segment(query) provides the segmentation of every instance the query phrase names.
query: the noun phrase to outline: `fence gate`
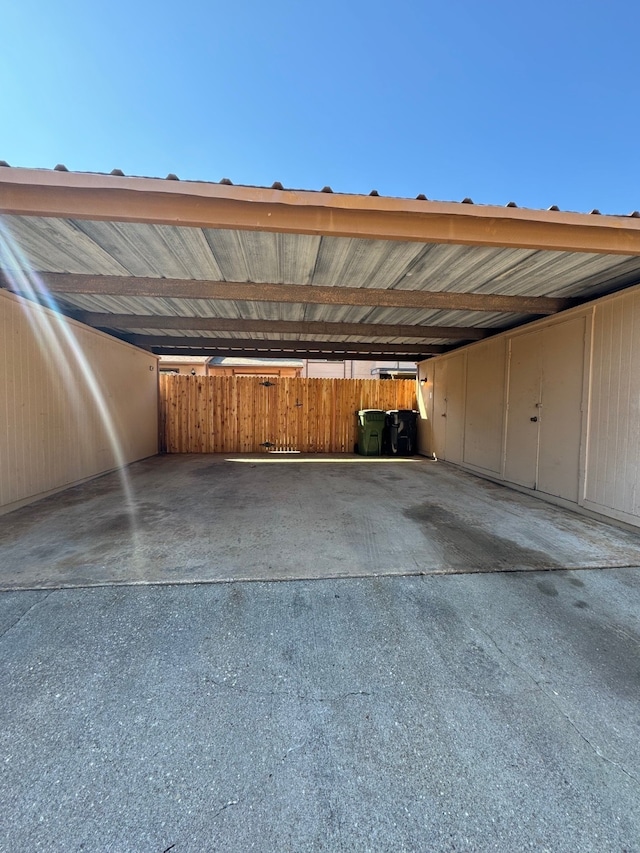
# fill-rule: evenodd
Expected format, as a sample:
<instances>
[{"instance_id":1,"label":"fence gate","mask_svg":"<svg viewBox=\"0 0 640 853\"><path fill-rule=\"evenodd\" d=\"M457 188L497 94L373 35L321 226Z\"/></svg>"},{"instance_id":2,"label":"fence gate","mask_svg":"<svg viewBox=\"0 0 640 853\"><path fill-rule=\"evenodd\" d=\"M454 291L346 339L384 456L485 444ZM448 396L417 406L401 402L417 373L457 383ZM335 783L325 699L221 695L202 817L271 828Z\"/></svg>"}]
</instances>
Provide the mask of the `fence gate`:
<instances>
[{"instance_id":1,"label":"fence gate","mask_svg":"<svg viewBox=\"0 0 640 853\"><path fill-rule=\"evenodd\" d=\"M416 409L416 386L414 380L307 379L303 378L169 375L160 375L160 394L161 450L171 453L252 452L298 451L307 453L320 452L352 452L356 441L356 410L364 408L399 409Z\"/></svg>"}]
</instances>

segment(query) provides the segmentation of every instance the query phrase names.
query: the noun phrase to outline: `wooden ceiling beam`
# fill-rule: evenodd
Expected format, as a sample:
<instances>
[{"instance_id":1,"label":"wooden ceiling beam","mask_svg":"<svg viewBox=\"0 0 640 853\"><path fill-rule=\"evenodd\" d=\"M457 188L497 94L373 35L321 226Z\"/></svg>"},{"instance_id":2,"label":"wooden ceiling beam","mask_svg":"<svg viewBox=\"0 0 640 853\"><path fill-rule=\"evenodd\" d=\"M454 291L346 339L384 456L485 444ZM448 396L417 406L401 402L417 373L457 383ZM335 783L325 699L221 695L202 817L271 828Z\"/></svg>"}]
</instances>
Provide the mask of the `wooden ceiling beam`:
<instances>
[{"instance_id":1,"label":"wooden ceiling beam","mask_svg":"<svg viewBox=\"0 0 640 853\"><path fill-rule=\"evenodd\" d=\"M349 343L336 341L284 340L274 341L249 340L226 338L167 336L128 335L121 337L130 343L141 348L155 351L159 348L170 349L174 352L191 350L196 349L200 351L222 349L233 352L237 355L250 352L257 356L278 353L286 357L294 352L299 354L303 352L306 356L324 358L336 355L350 359L356 354L385 358L418 358L426 354L440 354L448 349L442 345L410 344Z\"/></svg>"},{"instance_id":2,"label":"wooden ceiling beam","mask_svg":"<svg viewBox=\"0 0 640 853\"><path fill-rule=\"evenodd\" d=\"M231 229L341 237L595 253L640 255L640 220L629 216L607 216L434 201L228 185L224 184L0 167L0 213L61 218L163 224L191 227Z\"/></svg>"},{"instance_id":3,"label":"wooden ceiling beam","mask_svg":"<svg viewBox=\"0 0 640 853\"><path fill-rule=\"evenodd\" d=\"M73 316L80 321L93 327L105 329L160 329L258 333L353 336L366 337L415 338L419 339L480 340L490 335L493 331L483 328L438 326L402 325L312 321L290 321L166 315L136 315L95 312L81 312Z\"/></svg>"},{"instance_id":4,"label":"wooden ceiling beam","mask_svg":"<svg viewBox=\"0 0 640 853\"><path fill-rule=\"evenodd\" d=\"M577 304L577 300L537 296L513 296L496 294L447 292L330 286L191 280L126 276L88 275L46 272L38 274L38 278L52 294L89 295L269 302L350 306L387 307L419 309L450 310L546 315L553 314ZM11 290L11 279L5 276L3 285Z\"/></svg>"}]
</instances>

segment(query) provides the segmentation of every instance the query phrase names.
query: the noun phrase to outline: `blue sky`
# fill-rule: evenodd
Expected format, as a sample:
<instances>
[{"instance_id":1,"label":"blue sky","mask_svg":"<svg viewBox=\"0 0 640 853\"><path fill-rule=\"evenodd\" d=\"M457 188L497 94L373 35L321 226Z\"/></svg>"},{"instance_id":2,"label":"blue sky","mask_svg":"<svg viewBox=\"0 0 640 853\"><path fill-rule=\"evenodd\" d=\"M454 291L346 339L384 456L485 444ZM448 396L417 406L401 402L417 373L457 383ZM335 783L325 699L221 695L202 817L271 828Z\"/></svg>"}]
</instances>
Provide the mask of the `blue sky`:
<instances>
[{"instance_id":1,"label":"blue sky","mask_svg":"<svg viewBox=\"0 0 640 853\"><path fill-rule=\"evenodd\" d=\"M71 170L108 171L117 167L130 174L210 180L228 177L235 183L269 185L277 179L288 187L319 189L328 183L335 191L410 196L504 204L513 199L519 206L624 213L640 208L640 75L637 65L640 4L632 0L535 0L450 0L384 3L349 0L313 3L278 0L259 2L85 2L23 0L5 5L0 26L0 157L14 166L50 168L62 162Z\"/></svg>"}]
</instances>

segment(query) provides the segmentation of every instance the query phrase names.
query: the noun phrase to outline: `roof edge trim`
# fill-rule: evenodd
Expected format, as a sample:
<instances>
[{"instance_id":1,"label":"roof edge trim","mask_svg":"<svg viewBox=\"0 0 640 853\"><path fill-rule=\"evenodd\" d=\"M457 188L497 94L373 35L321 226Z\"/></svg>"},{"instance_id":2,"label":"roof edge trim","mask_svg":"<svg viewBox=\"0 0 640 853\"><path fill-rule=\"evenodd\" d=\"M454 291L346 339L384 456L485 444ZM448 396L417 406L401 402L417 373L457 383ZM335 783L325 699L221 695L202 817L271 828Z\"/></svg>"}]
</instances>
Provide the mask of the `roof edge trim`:
<instances>
[{"instance_id":1,"label":"roof edge trim","mask_svg":"<svg viewBox=\"0 0 640 853\"><path fill-rule=\"evenodd\" d=\"M588 213L571 213L373 196L348 195L196 182L180 182L154 178L135 178L96 174L8 168L0 170L0 212L14 215L129 222L235 230L247 230L382 240L538 249L640 256L640 219L627 216L594 216Z\"/></svg>"}]
</instances>

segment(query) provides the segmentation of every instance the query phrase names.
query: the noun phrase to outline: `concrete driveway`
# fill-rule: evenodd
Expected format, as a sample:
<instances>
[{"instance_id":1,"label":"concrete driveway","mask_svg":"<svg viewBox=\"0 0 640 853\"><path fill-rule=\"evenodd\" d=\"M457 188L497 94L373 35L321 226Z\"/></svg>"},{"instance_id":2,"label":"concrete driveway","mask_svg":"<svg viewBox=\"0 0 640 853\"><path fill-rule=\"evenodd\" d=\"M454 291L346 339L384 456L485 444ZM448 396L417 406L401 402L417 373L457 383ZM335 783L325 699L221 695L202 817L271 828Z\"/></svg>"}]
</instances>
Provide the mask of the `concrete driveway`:
<instances>
[{"instance_id":1,"label":"concrete driveway","mask_svg":"<svg viewBox=\"0 0 640 853\"><path fill-rule=\"evenodd\" d=\"M632 568L602 571L536 572L170 586L129 586L1 593L0 842L1 851L138 851L148 853L327 851L531 851L619 853L640 850L640 574Z\"/></svg>"},{"instance_id":2,"label":"concrete driveway","mask_svg":"<svg viewBox=\"0 0 640 853\"><path fill-rule=\"evenodd\" d=\"M640 565L640 536L558 508L448 466L423 459L372 459L348 456L339 457L176 455L149 459L127 468L129 499L117 474L110 474L54 496L0 518L0 589L51 588L121 583L184 583L204 581L297 579L516 570L591 568Z\"/></svg>"},{"instance_id":3,"label":"concrete driveway","mask_svg":"<svg viewBox=\"0 0 640 853\"><path fill-rule=\"evenodd\" d=\"M640 852L640 569L640 553L638 535L552 507L442 465L421 460L259 461L192 456L151 459L129 468L130 505L113 474L0 518L0 692L0 851L134 851L160 853L323 851L561 851Z\"/></svg>"}]
</instances>

